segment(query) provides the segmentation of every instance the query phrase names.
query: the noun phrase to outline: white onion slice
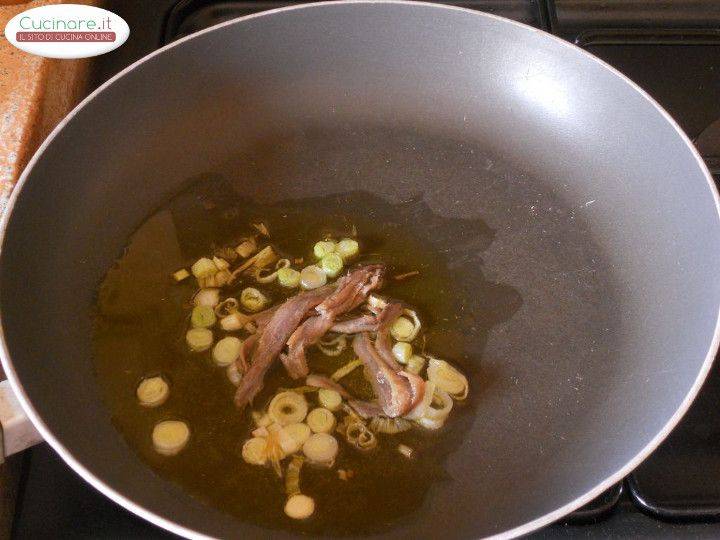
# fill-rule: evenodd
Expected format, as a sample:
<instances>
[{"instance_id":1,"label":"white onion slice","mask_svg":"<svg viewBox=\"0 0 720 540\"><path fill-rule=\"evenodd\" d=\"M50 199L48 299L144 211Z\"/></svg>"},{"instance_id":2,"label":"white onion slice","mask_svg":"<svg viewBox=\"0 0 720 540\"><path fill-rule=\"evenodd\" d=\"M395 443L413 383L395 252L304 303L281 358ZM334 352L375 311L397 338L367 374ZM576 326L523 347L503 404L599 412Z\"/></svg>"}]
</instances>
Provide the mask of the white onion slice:
<instances>
[{"instance_id":1,"label":"white onion slice","mask_svg":"<svg viewBox=\"0 0 720 540\"><path fill-rule=\"evenodd\" d=\"M308 518L314 513L315 503L311 497L301 494L295 494L288 498L284 508L285 513L291 518L299 520Z\"/></svg>"},{"instance_id":2,"label":"white onion slice","mask_svg":"<svg viewBox=\"0 0 720 540\"><path fill-rule=\"evenodd\" d=\"M145 407L156 407L161 405L166 401L169 396L169 384L160 376L144 378L136 390L136 394L141 405Z\"/></svg>"},{"instance_id":3,"label":"white onion slice","mask_svg":"<svg viewBox=\"0 0 720 540\"><path fill-rule=\"evenodd\" d=\"M458 370L447 362L428 355L429 361L427 371L428 379L434 382L439 390L445 391L457 400L464 400L468 394L469 387L467 378Z\"/></svg>"},{"instance_id":4,"label":"white onion slice","mask_svg":"<svg viewBox=\"0 0 720 540\"><path fill-rule=\"evenodd\" d=\"M333 436L326 433L315 433L309 437L303 445L303 452L310 462L319 465L331 467L338 452L338 445L337 441Z\"/></svg>"},{"instance_id":5,"label":"white onion slice","mask_svg":"<svg viewBox=\"0 0 720 540\"><path fill-rule=\"evenodd\" d=\"M453 401L448 393L436 388L433 396L434 399L427 408L423 417L418 420L418 423L422 426L428 429L438 429L443 426L453 406ZM439 407L435 407L434 400L439 400L440 402Z\"/></svg>"},{"instance_id":6,"label":"white onion slice","mask_svg":"<svg viewBox=\"0 0 720 540\"><path fill-rule=\"evenodd\" d=\"M162 421L155 425L152 434L153 445L156 451L163 455L170 456L178 454L186 445L190 436L190 430L185 422L174 420Z\"/></svg>"}]
</instances>

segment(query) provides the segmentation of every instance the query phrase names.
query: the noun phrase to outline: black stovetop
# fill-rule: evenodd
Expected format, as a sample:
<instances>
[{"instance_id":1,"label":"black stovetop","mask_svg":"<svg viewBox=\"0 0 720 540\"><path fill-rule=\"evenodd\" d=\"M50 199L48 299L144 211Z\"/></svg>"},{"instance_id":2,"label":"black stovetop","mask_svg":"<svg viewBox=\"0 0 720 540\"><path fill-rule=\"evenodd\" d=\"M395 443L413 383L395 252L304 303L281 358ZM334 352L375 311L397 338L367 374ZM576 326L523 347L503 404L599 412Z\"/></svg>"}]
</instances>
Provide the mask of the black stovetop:
<instances>
[{"instance_id":1,"label":"black stovetop","mask_svg":"<svg viewBox=\"0 0 720 540\"><path fill-rule=\"evenodd\" d=\"M720 1L716 0L469 0L450 3L498 14L550 31L584 48L613 65L648 91L672 114L697 145L716 178L720 180ZM720 365L716 365L690 412L657 451L621 483L563 521L535 533L534 538L679 537L720 538ZM164 538L172 536L141 520L109 501L80 479L45 444L27 451L13 529L15 538L61 537ZM92 69L93 86L99 84L136 59L173 39L231 18L289 4L283 1L153 0L107 0L106 7L122 16L130 24L131 36L123 47L94 61Z\"/></svg>"}]
</instances>

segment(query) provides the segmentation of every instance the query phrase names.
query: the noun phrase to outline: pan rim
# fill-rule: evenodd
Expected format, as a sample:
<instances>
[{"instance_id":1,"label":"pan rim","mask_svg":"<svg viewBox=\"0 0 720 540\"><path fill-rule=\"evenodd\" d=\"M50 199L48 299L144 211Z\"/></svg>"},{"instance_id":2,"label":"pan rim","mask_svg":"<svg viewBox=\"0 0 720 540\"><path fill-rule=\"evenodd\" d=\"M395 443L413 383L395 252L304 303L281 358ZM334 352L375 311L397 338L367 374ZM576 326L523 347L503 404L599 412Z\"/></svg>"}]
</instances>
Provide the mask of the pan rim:
<instances>
[{"instance_id":1,"label":"pan rim","mask_svg":"<svg viewBox=\"0 0 720 540\"><path fill-rule=\"evenodd\" d=\"M113 83L151 59L173 48L207 33L252 19L300 9L320 9L326 6L359 4L380 5L403 5L465 12L474 16L487 18L544 35L564 47L578 52L619 78L653 106L677 133L690 152L704 176L714 200L717 217L720 222L720 195L708 167L687 135L675 120L660 104L635 82L606 62L577 46L551 33L505 17L461 7L422 1L400 0L334 0L324 2L287 6L239 17L207 28L165 45L140 58L104 82L81 101L63 118L40 145L26 165L14 187L0 220L0 258L3 252L7 230L15 204L36 163L58 134L78 112ZM587 492L559 508L513 528L488 537L494 539L508 539L525 535L554 522L594 499L629 474L657 448L685 415L701 388L711 368L720 344L720 305L712 338L705 358L696 378L681 404L659 432L626 464ZM142 518L177 535L189 538L213 538L153 512L125 496L85 467L55 436L32 405L13 366L4 333L1 309L0 312L0 361L12 388L25 412L44 439L78 475L107 497Z\"/></svg>"}]
</instances>

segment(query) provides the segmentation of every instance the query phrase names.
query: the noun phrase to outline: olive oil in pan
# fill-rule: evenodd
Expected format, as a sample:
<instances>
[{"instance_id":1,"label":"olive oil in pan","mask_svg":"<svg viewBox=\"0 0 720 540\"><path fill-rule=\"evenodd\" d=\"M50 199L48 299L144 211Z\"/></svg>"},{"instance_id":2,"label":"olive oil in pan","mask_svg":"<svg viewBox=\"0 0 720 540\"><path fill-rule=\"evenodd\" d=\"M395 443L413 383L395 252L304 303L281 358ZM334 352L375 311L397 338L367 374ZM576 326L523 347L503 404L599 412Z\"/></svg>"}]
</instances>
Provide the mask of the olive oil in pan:
<instances>
[{"instance_id":1,"label":"olive oil in pan","mask_svg":"<svg viewBox=\"0 0 720 540\"><path fill-rule=\"evenodd\" d=\"M462 440L473 419L477 393L482 391L482 378L478 375L481 351L488 329L506 314L483 310L484 291L491 290L496 305L499 286L506 297L505 305L514 305L514 290L485 282L479 270L462 276L452 270L453 250L443 249L454 239L466 234L490 244L493 233L483 222L443 218L433 214L421 199L392 205L375 196L362 192L260 205L237 196L221 179L209 178L200 180L157 211L132 236L126 249L101 285L98 296L94 351L97 377L114 422L130 446L159 476L178 483L196 498L247 521L268 527L338 535L380 532L418 510L433 482L445 480L443 460ZM457 404L445 427L438 431L413 430L397 435L380 435L377 449L362 454L340 441L340 451L333 470L302 467L300 489L315 499L316 511L307 521L293 521L284 514L284 485L271 468L248 465L241 457L241 448L253 428L248 409L240 414L233 404L234 388L223 369L213 363L209 353L189 353L184 337L191 298L197 287L192 278L177 285L169 276L210 251L212 247L234 245L253 230L248 225L261 221L268 226L272 243L284 257L312 260L312 245L329 232L341 237L356 231L361 247L360 261L383 261L391 276L419 270L419 275L403 280L387 279L382 294L399 298L416 309L423 321L427 350L458 365L470 378L470 399ZM165 419L185 420L192 432L189 443L177 456L162 456L155 451L150 438L154 424ZM170 398L159 408L140 407L135 392L141 378L161 374L170 384ZM302 381L291 381L278 362L267 374L263 391L254 399L254 409L260 409L279 388L302 385ZM307 352L311 373L329 374L355 357L349 346L339 357L326 357L314 347ZM372 397L370 388L359 368L341 382L359 397ZM293 293L276 285L262 288L269 293L273 304ZM414 450L412 458L403 457L396 449L401 442ZM463 343L471 332L475 350L469 354ZM338 469L351 470L354 476L347 480L339 479ZM307 394L311 407L317 406L317 394Z\"/></svg>"}]
</instances>

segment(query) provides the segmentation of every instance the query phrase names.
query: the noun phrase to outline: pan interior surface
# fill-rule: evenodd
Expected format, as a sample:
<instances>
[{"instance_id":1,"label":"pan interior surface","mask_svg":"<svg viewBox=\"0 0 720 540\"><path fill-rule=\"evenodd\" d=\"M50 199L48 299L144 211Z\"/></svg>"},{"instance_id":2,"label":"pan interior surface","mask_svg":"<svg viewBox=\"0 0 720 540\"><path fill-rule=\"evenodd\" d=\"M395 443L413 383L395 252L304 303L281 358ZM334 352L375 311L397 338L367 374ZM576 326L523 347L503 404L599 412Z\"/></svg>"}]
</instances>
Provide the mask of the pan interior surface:
<instances>
[{"instance_id":1,"label":"pan interior surface","mask_svg":"<svg viewBox=\"0 0 720 540\"><path fill-rule=\"evenodd\" d=\"M416 202L423 210L407 218L414 231L443 240L453 250L444 262L467 288L468 314L459 318L456 355L471 365L474 402L442 464L442 473L410 510L386 526L364 532L378 536L420 537L430 532L464 539L508 532L581 499L633 462L664 431L707 370L720 303L720 283L713 277L720 262L720 227L714 193L696 156L672 122L639 91L591 57L534 30L493 17L421 4L347 3L286 10L219 27L156 54L110 84L74 114L31 165L8 222L0 260L0 298L5 343L13 365L4 360L57 448L79 462L113 498L174 531L222 537L289 535L288 530L234 517L198 500L146 467L116 431L92 371L92 316L98 284L143 221L194 179L213 175L262 204L360 192L381 206ZM437 230L423 230L426 221L438 218ZM326 534L355 534L349 530L321 530Z\"/></svg>"}]
</instances>

